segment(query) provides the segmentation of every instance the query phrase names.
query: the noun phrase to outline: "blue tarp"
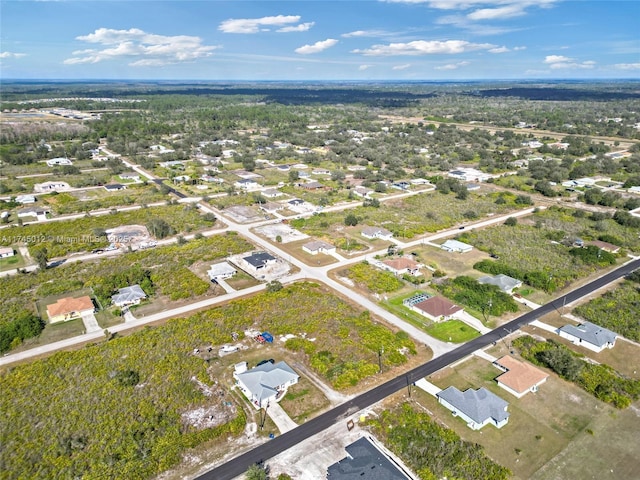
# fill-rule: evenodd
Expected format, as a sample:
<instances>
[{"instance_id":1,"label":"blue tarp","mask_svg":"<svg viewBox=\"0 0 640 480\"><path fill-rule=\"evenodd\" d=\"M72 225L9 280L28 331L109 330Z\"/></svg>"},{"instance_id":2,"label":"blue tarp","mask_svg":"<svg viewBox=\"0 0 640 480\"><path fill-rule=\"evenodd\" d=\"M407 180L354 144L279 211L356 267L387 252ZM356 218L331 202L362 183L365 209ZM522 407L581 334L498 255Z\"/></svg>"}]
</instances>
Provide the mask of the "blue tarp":
<instances>
[{"instance_id":1,"label":"blue tarp","mask_svg":"<svg viewBox=\"0 0 640 480\"><path fill-rule=\"evenodd\" d=\"M273 337L270 333L266 332L264 332L261 334L265 341L269 343L273 343Z\"/></svg>"}]
</instances>

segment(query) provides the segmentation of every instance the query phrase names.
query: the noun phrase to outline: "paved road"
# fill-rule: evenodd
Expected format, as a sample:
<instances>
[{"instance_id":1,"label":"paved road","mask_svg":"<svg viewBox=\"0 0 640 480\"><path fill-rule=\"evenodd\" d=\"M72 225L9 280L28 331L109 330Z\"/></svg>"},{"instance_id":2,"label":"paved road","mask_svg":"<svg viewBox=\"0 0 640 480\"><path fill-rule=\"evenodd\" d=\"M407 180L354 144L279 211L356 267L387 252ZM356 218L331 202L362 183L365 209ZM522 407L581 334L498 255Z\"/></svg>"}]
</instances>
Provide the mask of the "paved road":
<instances>
[{"instance_id":1,"label":"paved road","mask_svg":"<svg viewBox=\"0 0 640 480\"><path fill-rule=\"evenodd\" d=\"M635 259L613 271L533 311L527 313L494 330L401 375L334 408L282 435L261 445L198 477L198 480L230 480L243 473L254 463L265 461L339 422L345 422L345 429L347 419L363 409L367 408L401 389L407 388L417 381L457 361L479 349L498 341L541 316L562 308L563 304L577 300L630 273L640 267L640 259Z\"/></svg>"}]
</instances>

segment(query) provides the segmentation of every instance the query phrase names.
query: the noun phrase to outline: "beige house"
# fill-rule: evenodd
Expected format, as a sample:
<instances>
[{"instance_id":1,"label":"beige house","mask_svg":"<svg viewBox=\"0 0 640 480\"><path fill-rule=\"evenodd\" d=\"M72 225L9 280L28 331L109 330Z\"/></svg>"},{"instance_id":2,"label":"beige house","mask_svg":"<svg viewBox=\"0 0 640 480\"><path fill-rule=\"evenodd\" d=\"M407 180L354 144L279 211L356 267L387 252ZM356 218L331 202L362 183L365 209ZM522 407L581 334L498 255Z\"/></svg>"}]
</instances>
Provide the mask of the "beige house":
<instances>
[{"instance_id":1,"label":"beige house","mask_svg":"<svg viewBox=\"0 0 640 480\"><path fill-rule=\"evenodd\" d=\"M94 313L95 309L93 302L89 296L84 296L76 298L69 297L60 299L55 303L47 306L47 312L50 323L65 321L81 317L86 314Z\"/></svg>"}]
</instances>

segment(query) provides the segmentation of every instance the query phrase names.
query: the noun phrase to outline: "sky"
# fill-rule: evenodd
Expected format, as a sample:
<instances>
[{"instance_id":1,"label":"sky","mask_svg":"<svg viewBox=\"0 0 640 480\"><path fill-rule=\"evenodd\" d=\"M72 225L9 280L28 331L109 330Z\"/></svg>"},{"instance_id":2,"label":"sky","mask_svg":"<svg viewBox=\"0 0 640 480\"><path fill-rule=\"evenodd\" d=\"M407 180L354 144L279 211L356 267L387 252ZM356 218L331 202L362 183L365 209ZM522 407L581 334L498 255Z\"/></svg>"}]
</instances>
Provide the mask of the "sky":
<instances>
[{"instance_id":1,"label":"sky","mask_svg":"<svg viewBox=\"0 0 640 480\"><path fill-rule=\"evenodd\" d=\"M370 81L386 80L413 81L508 79L640 79L640 0L352 0L314 1L113 0L49 1L0 0L0 79L114 79L242 81L317 80Z\"/></svg>"}]
</instances>

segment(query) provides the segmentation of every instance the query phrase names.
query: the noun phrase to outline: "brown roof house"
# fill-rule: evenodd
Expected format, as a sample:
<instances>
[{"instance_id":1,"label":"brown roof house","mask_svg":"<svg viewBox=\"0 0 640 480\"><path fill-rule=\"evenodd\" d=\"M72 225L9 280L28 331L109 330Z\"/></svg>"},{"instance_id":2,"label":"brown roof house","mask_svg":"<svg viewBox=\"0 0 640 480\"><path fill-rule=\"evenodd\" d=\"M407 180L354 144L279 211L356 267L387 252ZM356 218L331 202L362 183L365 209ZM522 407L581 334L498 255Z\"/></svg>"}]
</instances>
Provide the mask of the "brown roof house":
<instances>
[{"instance_id":1,"label":"brown roof house","mask_svg":"<svg viewBox=\"0 0 640 480\"><path fill-rule=\"evenodd\" d=\"M496 378L496 380L499 386L518 398L520 398L529 392L537 392L540 385L546 381L549 375L529 364L516 359L509 355L505 355L494 362L496 366L505 372Z\"/></svg>"},{"instance_id":2,"label":"brown roof house","mask_svg":"<svg viewBox=\"0 0 640 480\"><path fill-rule=\"evenodd\" d=\"M434 296L419 302L412 305L411 308L421 314L434 321L441 321L450 320L457 313L463 311L463 308L454 304L444 297Z\"/></svg>"},{"instance_id":3,"label":"brown roof house","mask_svg":"<svg viewBox=\"0 0 640 480\"><path fill-rule=\"evenodd\" d=\"M81 317L86 314L93 313L95 309L93 302L89 296L84 296L76 298L69 297L60 299L55 303L47 306L47 312L50 323L65 321Z\"/></svg>"},{"instance_id":4,"label":"brown roof house","mask_svg":"<svg viewBox=\"0 0 640 480\"><path fill-rule=\"evenodd\" d=\"M410 275L417 276L421 275L420 269L420 265L416 262L411 259L403 257L392 259L382 261L380 266L384 269L389 271L397 275L409 274Z\"/></svg>"}]
</instances>

